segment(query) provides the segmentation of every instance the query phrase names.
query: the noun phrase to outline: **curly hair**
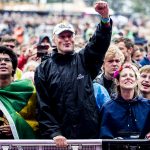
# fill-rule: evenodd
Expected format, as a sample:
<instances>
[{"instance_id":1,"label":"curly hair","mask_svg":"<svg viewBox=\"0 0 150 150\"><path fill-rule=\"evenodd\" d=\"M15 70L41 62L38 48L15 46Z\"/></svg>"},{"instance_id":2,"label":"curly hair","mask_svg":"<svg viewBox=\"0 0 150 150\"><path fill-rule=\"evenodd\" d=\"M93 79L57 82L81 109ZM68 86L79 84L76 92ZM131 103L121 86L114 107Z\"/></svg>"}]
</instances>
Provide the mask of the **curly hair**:
<instances>
[{"instance_id":1,"label":"curly hair","mask_svg":"<svg viewBox=\"0 0 150 150\"><path fill-rule=\"evenodd\" d=\"M11 57L13 69L12 74L13 77L15 73L17 68L18 63L17 56L11 49L4 46L0 46L0 53L9 55L10 59Z\"/></svg>"}]
</instances>

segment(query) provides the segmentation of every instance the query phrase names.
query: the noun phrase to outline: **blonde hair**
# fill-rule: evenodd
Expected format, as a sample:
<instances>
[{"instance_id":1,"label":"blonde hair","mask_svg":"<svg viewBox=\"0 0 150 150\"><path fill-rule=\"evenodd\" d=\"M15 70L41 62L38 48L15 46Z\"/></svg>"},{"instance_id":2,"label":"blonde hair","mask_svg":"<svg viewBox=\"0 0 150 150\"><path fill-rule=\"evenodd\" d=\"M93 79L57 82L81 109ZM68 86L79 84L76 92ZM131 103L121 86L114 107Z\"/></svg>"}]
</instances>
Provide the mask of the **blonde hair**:
<instances>
[{"instance_id":1,"label":"blonde hair","mask_svg":"<svg viewBox=\"0 0 150 150\"><path fill-rule=\"evenodd\" d=\"M124 63L125 58L124 55L116 45L113 44L109 46L111 47L108 48L108 50L105 55L104 60L104 61L108 59L113 58L116 56L120 59L121 63Z\"/></svg>"},{"instance_id":2,"label":"blonde hair","mask_svg":"<svg viewBox=\"0 0 150 150\"><path fill-rule=\"evenodd\" d=\"M140 74L144 72L149 73L150 73L150 65L146 65L142 67L141 67L139 71Z\"/></svg>"},{"instance_id":3,"label":"blonde hair","mask_svg":"<svg viewBox=\"0 0 150 150\"><path fill-rule=\"evenodd\" d=\"M118 95L122 94L120 92L120 86L118 85L117 84L117 80L118 82L120 77L120 73L121 73L123 69L128 68L132 70L133 70L133 71L135 74L135 76L137 80L138 81L139 77L139 71L137 67L136 66L129 63L125 63L122 67L122 68L118 74L118 76L116 78L116 85L117 85L116 88L115 90ZM138 96L140 92L139 91L138 83L137 84L137 85L134 90L135 90L134 96Z\"/></svg>"}]
</instances>

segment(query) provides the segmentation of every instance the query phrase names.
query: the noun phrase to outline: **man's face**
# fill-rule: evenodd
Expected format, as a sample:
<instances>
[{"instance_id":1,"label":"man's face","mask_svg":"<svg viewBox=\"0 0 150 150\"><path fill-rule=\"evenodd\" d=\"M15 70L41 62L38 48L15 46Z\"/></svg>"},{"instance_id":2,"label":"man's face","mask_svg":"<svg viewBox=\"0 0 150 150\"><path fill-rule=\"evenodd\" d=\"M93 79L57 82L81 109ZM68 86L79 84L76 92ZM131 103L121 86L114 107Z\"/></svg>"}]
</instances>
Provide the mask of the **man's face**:
<instances>
[{"instance_id":1,"label":"man's face","mask_svg":"<svg viewBox=\"0 0 150 150\"><path fill-rule=\"evenodd\" d=\"M0 53L0 77L7 76L5 75L9 76L7 75L12 75L13 68L11 59L8 54L6 54Z\"/></svg>"},{"instance_id":2,"label":"man's face","mask_svg":"<svg viewBox=\"0 0 150 150\"><path fill-rule=\"evenodd\" d=\"M141 50L136 50L133 55L132 58L132 59L137 61L138 62L142 59L142 55L140 51Z\"/></svg>"},{"instance_id":3,"label":"man's face","mask_svg":"<svg viewBox=\"0 0 150 150\"><path fill-rule=\"evenodd\" d=\"M47 52L51 52L52 48L48 38L44 38L41 43L41 46L43 46L43 49L46 50ZM44 47L45 47L45 48Z\"/></svg>"},{"instance_id":4,"label":"man's face","mask_svg":"<svg viewBox=\"0 0 150 150\"><path fill-rule=\"evenodd\" d=\"M142 72L140 75L139 83L139 87L141 92L146 94L150 94L150 71L149 73L147 72Z\"/></svg>"},{"instance_id":5,"label":"man's face","mask_svg":"<svg viewBox=\"0 0 150 150\"><path fill-rule=\"evenodd\" d=\"M69 53L73 51L74 51L74 49L75 37L73 33L69 31L65 31L63 32L58 35L54 35L54 42L57 48L59 53L64 54Z\"/></svg>"},{"instance_id":6,"label":"man's face","mask_svg":"<svg viewBox=\"0 0 150 150\"><path fill-rule=\"evenodd\" d=\"M15 48L15 43L13 42L3 42L2 45L7 47L8 48L12 49L13 51Z\"/></svg>"},{"instance_id":7,"label":"man's face","mask_svg":"<svg viewBox=\"0 0 150 150\"><path fill-rule=\"evenodd\" d=\"M110 77L111 75L113 77L114 72L120 68L122 64L122 62L120 60L119 56L113 56L115 57L107 58L105 59L104 63L103 67L104 65L105 75L106 76Z\"/></svg>"},{"instance_id":8,"label":"man's face","mask_svg":"<svg viewBox=\"0 0 150 150\"><path fill-rule=\"evenodd\" d=\"M125 45L124 42L119 42L117 45L120 50L121 50L125 57L125 59L128 55L128 50Z\"/></svg>"}]
</instances>

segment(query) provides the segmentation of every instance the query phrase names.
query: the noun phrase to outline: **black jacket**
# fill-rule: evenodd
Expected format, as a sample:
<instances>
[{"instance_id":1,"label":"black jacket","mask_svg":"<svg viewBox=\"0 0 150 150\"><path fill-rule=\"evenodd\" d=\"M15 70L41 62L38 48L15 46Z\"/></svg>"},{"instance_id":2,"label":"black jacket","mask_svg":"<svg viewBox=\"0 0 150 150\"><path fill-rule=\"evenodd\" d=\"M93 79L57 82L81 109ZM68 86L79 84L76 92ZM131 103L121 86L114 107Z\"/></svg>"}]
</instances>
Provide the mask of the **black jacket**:
<instances>
[{"instance_id":1,"label":"black jacket","mask_svg":"<svg viewBox=\"0 0 150 150\"><path fill-rule=\"evenodd\" d=\"M111 27L106 27L103 25L98 25L97 29L91 40L84 49L82 49L79 53L75 53L63 55L59 53L57 53L57 49L55 49L51 56L40 64L36 71L35 76L35 83L37 92L38 100L38 117L40 128L42 138L52 138L58 135L62 135L69 139L78 139L99 138L99 126L100 128L99 114L94 95L93 86L92 80L95 78L99 71L99 69L103 63L103 58L109 46L111 39Z\"/></svg>"}]
</instances>

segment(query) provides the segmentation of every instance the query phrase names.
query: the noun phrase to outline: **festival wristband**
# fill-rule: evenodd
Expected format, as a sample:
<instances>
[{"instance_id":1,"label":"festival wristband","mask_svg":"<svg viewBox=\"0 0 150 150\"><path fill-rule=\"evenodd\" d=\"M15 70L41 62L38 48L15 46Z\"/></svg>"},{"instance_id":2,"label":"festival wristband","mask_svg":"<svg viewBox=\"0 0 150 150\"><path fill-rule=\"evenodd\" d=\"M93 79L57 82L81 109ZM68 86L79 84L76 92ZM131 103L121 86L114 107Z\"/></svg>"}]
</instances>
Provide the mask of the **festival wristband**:
<instances>
[{"instance_id":1,"label":"festival wristband","mask_svg":"<svg viewBox=\"0 0 150 150\"><path fill-rule=\"evenodd\" d=\"M110 18L101 18L101 21L105 24L106 24L110 22Z\"/></svg>"}]
</instances>

